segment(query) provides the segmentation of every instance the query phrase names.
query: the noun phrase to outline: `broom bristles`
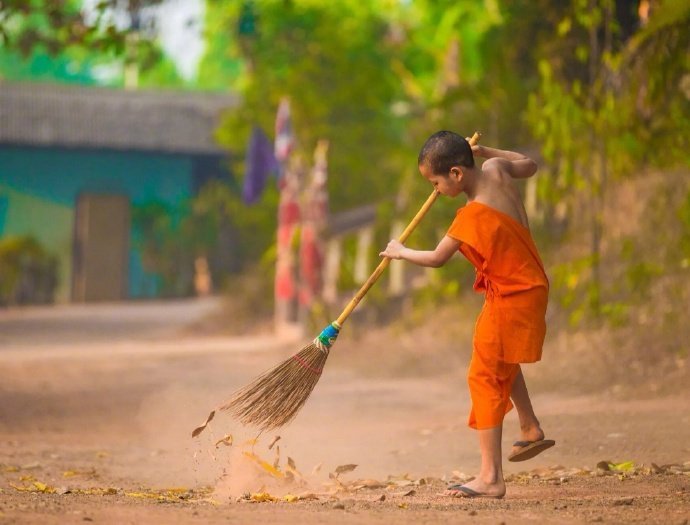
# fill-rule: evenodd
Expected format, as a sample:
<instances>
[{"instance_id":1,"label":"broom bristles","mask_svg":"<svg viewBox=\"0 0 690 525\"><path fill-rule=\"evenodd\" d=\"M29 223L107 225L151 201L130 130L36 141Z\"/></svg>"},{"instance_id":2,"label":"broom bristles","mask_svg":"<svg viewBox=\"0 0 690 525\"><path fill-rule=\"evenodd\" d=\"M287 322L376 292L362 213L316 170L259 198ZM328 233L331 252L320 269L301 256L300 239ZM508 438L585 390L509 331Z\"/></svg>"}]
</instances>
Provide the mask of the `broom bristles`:
<instances>
[{"instance_id":1,"label":"broom bristles","mask_svg":"<svg viewBox=\"0 0 690 525\"><path fill-rule=\"evenodd\" d=\"M264 431L276 429L288 423L294 418L305 403L319 380L329 353L328 349L314 341L299 352L256 378L253 382L237 391L228 403L219 408L228 411L243 424L255 426Z\"/></svg>"}]
</instances>

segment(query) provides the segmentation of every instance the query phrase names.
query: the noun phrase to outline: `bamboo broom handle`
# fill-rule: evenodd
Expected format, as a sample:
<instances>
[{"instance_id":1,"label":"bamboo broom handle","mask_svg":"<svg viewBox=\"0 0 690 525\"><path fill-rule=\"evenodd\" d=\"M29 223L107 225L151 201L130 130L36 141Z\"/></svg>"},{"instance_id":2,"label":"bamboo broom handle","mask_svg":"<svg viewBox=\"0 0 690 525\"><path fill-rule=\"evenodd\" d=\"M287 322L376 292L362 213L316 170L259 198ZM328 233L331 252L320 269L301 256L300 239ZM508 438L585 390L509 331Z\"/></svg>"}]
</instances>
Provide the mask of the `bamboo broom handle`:
<instances>
[{"instance_id":1,"label":"bamboo broom handle","mask_svg":"<svg viewBox=\"0 0 690 525\"><path fill-rule=\"evenodd\" d=\"M336 321L338 325L342 326L349 316L369 290L389 265L391 259L385 256L381 262L345 308ZM438 190L433 190L431 194L411 221L402 233L398 239L401 243L405 242L432 206L439 195ZM469 145L475 145L481 136L480 132L475 132L469 140Z\"/></svg>"}]
</instances>

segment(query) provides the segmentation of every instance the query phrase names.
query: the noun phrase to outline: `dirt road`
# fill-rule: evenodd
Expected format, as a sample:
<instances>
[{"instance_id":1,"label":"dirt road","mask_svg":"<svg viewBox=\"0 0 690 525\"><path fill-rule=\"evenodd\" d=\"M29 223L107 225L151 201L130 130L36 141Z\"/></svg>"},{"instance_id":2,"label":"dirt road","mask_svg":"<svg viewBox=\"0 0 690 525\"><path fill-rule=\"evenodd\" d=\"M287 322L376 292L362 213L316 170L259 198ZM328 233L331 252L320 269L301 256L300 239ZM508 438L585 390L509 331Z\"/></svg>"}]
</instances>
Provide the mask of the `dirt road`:
<instances>
[{"instance_id":1,"label":"dirt road","mask_svg":"<svg viewBox=\"0 0 690 525\"><path fill-rule=\"evenodd\" d=\"M530 523L538 519L545 523L688 523L690 514L690 415L687 390L646 399L564 394L555 389L533 393L533 401L548 436L557 441L557 447L526 463L505 463L509 494L502 501L460 500L439 496L448 480L468 478L478 467L476 435L464 425L469 405L463 369L419 377L366 374L346 365L358 342L343 335L335 348L319 385L297 420L279 433L257 437L221 413L197 440L189 434L233 390L298 349L306 340L276 340L270 333L240 338L198 335L186 328L218 306L213 300L20 310L0 313L0 523L392 523ZM507 448L517 435L516 415L508 415L503 445ZM357 464L356 469L336 474L338 465ZM596 469L601 461L618 466L619 470ZM216 442L230 433L233 445Z\"/></svg>"}]
</instances>

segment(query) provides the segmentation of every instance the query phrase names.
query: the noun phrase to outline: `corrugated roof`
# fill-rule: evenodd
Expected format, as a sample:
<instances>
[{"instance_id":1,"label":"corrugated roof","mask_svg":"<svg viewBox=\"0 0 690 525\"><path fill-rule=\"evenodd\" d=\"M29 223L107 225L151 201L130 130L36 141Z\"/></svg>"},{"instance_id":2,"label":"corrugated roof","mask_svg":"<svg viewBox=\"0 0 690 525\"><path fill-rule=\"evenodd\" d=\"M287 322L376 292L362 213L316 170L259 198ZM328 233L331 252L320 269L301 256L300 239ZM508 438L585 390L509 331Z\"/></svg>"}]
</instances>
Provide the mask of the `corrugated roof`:
<instances>
[{"instance_id":1,"label":"corrugated roof","mask_svg":"<svg viewBox=\"0 0 690 525\"><path fill-rule=\"evenodd\" d=\"M0 82L0 143L46 146L81 147L207 154L219 154L224 152L212 138L222 112L237 107L238 99L235 95L195 92L120 90L106 88L33 83Z\"/></svg>"}]
</instances>

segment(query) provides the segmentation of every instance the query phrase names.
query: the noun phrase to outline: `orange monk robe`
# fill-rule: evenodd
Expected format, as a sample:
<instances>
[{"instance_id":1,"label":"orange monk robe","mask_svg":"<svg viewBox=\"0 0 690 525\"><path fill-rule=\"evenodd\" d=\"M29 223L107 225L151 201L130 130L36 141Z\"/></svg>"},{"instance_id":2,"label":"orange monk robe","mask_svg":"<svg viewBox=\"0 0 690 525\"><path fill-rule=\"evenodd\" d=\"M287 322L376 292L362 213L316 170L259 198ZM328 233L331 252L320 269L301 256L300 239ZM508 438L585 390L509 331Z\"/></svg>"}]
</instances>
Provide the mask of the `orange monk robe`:
<instances>
[{"instance_id":1,"label":"orange monk robe","mask_svg":"<svg viewBox=\"0 0 690 525\"><path fill-rule=\"evenodd\" d=\"M481 203L474 201L459 209L447 235L461 242L459 251L474 265L476 272L474 290L485 293L485 303L476 323L473 344L473 353L468 374L468 379L472 402L469 424L472 428L481 429L491 428L501 424L505 415L512 407L510 396L513 382L520 369L519 363L540 361L546 329L545 318L549 286L542 262L528 228L508 215Z\"/></svg>"}]
</instances>

